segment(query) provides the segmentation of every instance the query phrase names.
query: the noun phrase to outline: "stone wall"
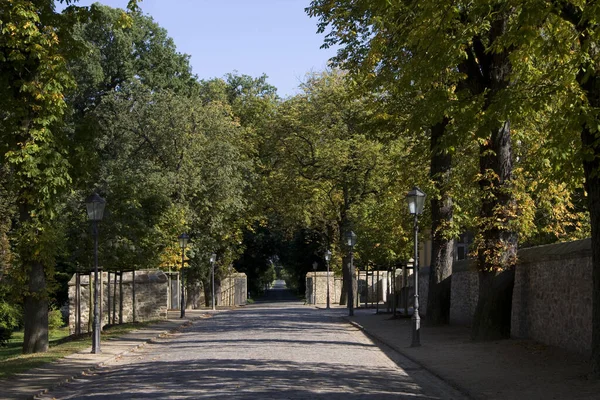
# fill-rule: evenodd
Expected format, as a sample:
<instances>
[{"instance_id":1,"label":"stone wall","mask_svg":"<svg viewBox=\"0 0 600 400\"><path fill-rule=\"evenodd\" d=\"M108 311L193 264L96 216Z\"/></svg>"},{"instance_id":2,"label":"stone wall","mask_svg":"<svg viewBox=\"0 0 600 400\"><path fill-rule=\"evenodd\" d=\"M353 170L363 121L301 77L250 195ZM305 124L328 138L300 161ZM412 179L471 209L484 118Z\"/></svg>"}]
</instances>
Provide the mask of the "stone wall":
<instances>
[{"instance_id":1,"label":"stone wall","mask_svg":"<svg viewBox=\"0 0 600 400\"><path fill-rule=\"evenodd\" d=\"M359 295L358 300L360 304L364 304L366 302L369 304L387 301L387 295L389 282L388 277L388 271L369 271L368 274L360 269L358 277L358 287Z\"/></svg>"},{"instance_id":2,"label":"stone wall","mask_svg":"<svg viewBox=\"0 0 600 400\"><path fill-rule=\"evenodd\" d=\"M179 293L181 289L178 273L165 273L159 270L140 270L135 272L136 313L136 321L144 321L162 319L167 318L167 309L180 309ZM76 333L77 320L80 320L80 333L89 332L91 328L91 321L87 320L92 310L93 301L89 286L90 276L86 275L80 275L80 296L76 297L77 275L73 276L69 283L69 325L71 334ZM216 287L217 306L227 306L244 305L247 301L247 279L245 273L234 273L229 277L221 280L220 285ZM108 273L103 271L100 275L102 284L99 300L102 309L101 326L115 322L119 324L120 308L120 298L119 277L117 277L116 294L114 288L114 273L110 273L110 299L109 301ZM132 272L125 272L123 276L123 323L133 322L133 297ZM191 287L187 287L185 299L187 309L199 309L206 308L202 284ZM111 319L109 322L109 302ZM80 304L78 308L78 299Z\"/></svg>"},{"instance_id":3,"label":"stone wall","mask_svg":"<svg viewBox=\"0 0 600 400\"><path fill-rule=\"evenodd\" d=\"M377 271L373 271L373 275L367 275L365 271L358 271L358 286L359 296L355 296L355 300L364 305L365 299L369 303L378 301L383 302L387 301L388 284L387 271L379 271L379 277ZM315 304L315 297L317 305L326 304L327 296L327 271L318 271L316 272L308 272L306 275L306 284L305 299L308 304ZM331 304L338 304L341 296L343 281L341 277L335 277L333 272L330 272L329 283Z\"/></svg>"},{"instance_id":4,"label":"stone wall","mask_svg":"<svg viewBox=\"0 0 600 400\"><path fill-rule=\"evenodd\" d=\"M450 324L471 325L478 299L479 283L478 274L476 270L476 263L472 260L454 261L452 274L451 291Z\"/></svg>"},{"instance_id":5,"label":"stone wall","mask_svg":"<svg viewBox=\"0 0 600 400\"><path fill-rule=\"evenodd\" d=\"M167 317L167 304L168 282L167 277L162 271L154 270L141 270L135 272L136 316L136 321L163 319ZM77 283L77 275L73 276L69 283L69 326L71 334L76 333L77 320L81 321L79 333L89 332L91 328L90 313L93 320L93 291L90 291L90 275L80 275L79 289L79 297L76 293ZM120 317L121 291L119 285L119 278L117 278L116 293L114 289L114 274L110 274L110 290L108 287L108 272L103 272L99 274L101 278L101 289L99 295L99 302L101 309L101 326L113 323L113 310L115 311L114 318L115 323L119 323ZM123 273L122 287L123 299L123 323L133 322L133 272ZM109 302L111 319L109 322ZM108 295L110 291L110 299Z\"/></svg>"},{"instance_id":6,"label":"stone wall","mask_svg":"<svg viewBox=\"0 0 600 400\"><path fill-rule=\"evenodd\" d=\"M589 354L591 350L592 284L591 239L521 249L518 253L519 260L515 269L515 278L512 302L511 325L511 336L517 338L527 338L583 354ZM450 324L471 325L477 303L479 284L475 260L456 261L453 266L450 317Z\"/></svg>"},{"instance_id":7,"label":"stone wall","mask_svg":"<svg viewBox=\"0 0 600 400\"><path fill-rule=\"evenodd\" d=\"M392 291L394 287L391 281L391 275L388 279L388 271L373 271L373 275L367 275L365 271L359 270L357 279L359 296L355 296L355 306L363 306L366 300L368 305L375 303L386 303L388 300L388 292L393 296ZM315 304L315 294L316 296L316 305L326 304L327 272L318 271L306 273L306 286L305 299L308 304ZM395 274L396 304L398 308L402 307L401 292L403 285L408 293L408 301L409 307L412 307L414 300L414 280L412 276L412 270L408 270L406 285L403 284L402 269L397 269ZM429 280L429 267L420 268L419 279L419 303L420 315L426 315ZM334 277L334 273L330 271L330 288L331 304L335 304L339 303L342 287L342 277Z\"/></svg>"},{"instance_id":8,"label":"stone wall","mask_svg":"<svg viewBox=\"0 0 600 400\"><path fill-rule=\"evenodd\" d=\"M305 299L308 304L320 304L325 305L327 302L327 271L318 271L316 272L309 272L306 276L306 282ZM338 304L342 293L342 277L335 277L334 272L330 271L329 278L330 304Z\"/></svg>"},{"instance_id":9,"label":"stone wall","mask_svg":"<svg viewBox=\"0 0 600 400\"><path fill-rule=\"evenodd\" d=\"M247 278L245 273L234 273L220 281L219 291L216 293L217 305L224 306L234 306L245 305L247 302Z\"/></svg>"},{"instance_id":10,"label":"stone wall","mask_svg":"<svg viewBox=\"0 0 600 400\"><path fill-rule=\"evenodd\" d=\"M592 276L591 239L525 249L519 251L519 263L516 269L512 308L511 336L519 338L530 338L543 343L560 347L583 354L589 354L591 350L592 318Z\"/></svg>"},{"instance_id":11,"label":"stone wall","mask_svg":"<svg viewBox=\"0 0 600 400\"><path fill-rule=\"evenodd\" d=\"M247 304L247 277L245 273L237 273L237 272L219 280L215 280L215 288L216 306L237 306ZM207 307L204 289L202 283L199 283L192 287L186 287L187 292L186 305L186 309L199 309ZM212 304L210 300L210 292L208 298L209 299L208 306ZM179 305L174 305L173 309L179 309ZM207 291L211 291L210 284Z\"/></svg>"}]
</instances>

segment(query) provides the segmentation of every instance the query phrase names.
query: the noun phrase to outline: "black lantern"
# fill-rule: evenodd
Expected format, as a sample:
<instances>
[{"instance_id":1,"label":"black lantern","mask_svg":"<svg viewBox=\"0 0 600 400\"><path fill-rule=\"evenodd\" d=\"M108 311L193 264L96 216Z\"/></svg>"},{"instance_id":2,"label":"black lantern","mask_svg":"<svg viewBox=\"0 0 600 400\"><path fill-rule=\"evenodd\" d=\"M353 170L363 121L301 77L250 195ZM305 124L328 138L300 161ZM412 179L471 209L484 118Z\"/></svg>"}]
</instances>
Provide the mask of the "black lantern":
<instances>
[{"instance_id":1,"label":"black lantern","mask_svg":"<svg viewBox=\"0 0 600 400\"><path fill-rule=\"evenodd\" d=\"M178 237L180 248L184 250L186 248L189 241L189 235L185 234L187 233L183 233Z\"/></svg>"},{"instance_id":2,"label":"black lantern","mask_svg":"<svg viewBox=\"0 0 600 400\"><path fill-rule=\"evenodd\" d=\"M87 197L85 201L87 210L88 219L89 221L98 222L102 220L105 207L106 201L96 193L94 193Z\"/></svg>"},{"instance_id":3,"label":"black lantern","mask_svg":"<svg viewBox=\"0 0 600 400\"><path fill-rule=\"evenodd\" d=\"M406 196L409 208L410 215L421 215L423 211L426 195L423 191L421 191L416 185Z\"/></svg>"},{"instance_id":4,"label":"black lantern","mask_svg":"<svg viewBox=\"0 0 600 400\"><path fill-rule=\"evenodd\" d=\"M352 248L356 245L357 235L352 231L350 231L346 233L345 237L346 245L351 248Z\"/></svg>"}]
</instances>

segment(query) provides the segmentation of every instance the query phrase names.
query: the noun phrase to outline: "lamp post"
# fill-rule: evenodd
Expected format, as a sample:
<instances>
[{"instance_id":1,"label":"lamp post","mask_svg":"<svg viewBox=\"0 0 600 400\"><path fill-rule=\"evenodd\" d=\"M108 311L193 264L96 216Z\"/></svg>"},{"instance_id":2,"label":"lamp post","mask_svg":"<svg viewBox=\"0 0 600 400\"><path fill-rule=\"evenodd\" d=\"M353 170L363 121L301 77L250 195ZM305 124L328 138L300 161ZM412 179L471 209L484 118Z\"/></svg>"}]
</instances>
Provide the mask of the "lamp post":
<instances>
[{"instance_id":1,"label":"lamp post","mask_svg":"<svg viewBox=\"0 0 600 400\"><path fill-rule=\"evenodd\" d=\"M313 277L313 285L314 289L313 292L313 296L314 300L313 303L316 307L317 301L316 290L317 286L316 279L316 272L318 265L318 264L315 260L312 264L314 274Z\"/></svg>"},{"instance_id":2,"label":"lamp post","mask_svg":"<svg viewBox=\"0 0 600 400\"><path fill-rule=\"evenodd\" d=\"M330 250L326 250L324 255L325 261L326 259L327 273L327 277L326 282L327 286L326 299L326 309L330 309L330 297L329 278L330 268L329 263L331 259L332 254Z\"/></svg>"},{"instance_id":3,"label":"lamp post","mask_svg":"<svg viewBox=\"0 0 600 400\"><path fill-rule=\"evenodd\" d=\"M418 288L419 290L418 279L419 272L418 265L418 217L423 211L426 194L417 187L415 186L406 196L410 214L414 216L414 223L413 227L414 233L414 261L413 265L414 283L414 303L412 321L413 321L412 340L411 347L416 347L420 346L420 323L418 295Z\"/></svg>"},{"instance_id":4,"label":"lamp post","mask_svg":"<svg viewBox=\"0 0 600 400\"><path fill-rule=\"evenodd\" d=\"M212 253L210 257L211 268L212 292L212 311L216 310L215 305L215 272L214 268L216 260L216 256L217 257L215 253Z\"/></svg>"},{"instance_id":5,"label":"lamp post","mask_svg":"<svg viewBox=\"0 0 600 400\"><path fill-rule=\"evenodd\" d=\"M87 197L85 201L87 210L88 220L92 222L94 241L94 292L93 305L94 309L93 324L92 349L92 354L97 354L101 352L100 335L100 320L98 302L98 295L100 288L98 276L98 222L102 220L106 201L96 193L94 193Z\"/></svg>"},{"instance_id":6,"label":"lamp post","mask_svg":"<svg viewBox=\"0 0 600 400\"><path fill-rule=\"evenodd\" d=\"M180 298L181 296L180 303L181 303L180 308L180 318L185 318L185 307L184 288L185 290L184 283L183 274L184 270L185 254L185 250L189 241L189 237L186 233L182 233L178 238L181 251L182 258L180 278L181 280L181 291Z\"/></svg>"},{"instance_id":7,"label":"lamp post","mask_svg":"<svg viewBox=\"0 0 600 400\"><path fill-rule=\"evenodd\" d=\"M357 235L352 231L348 231L345 236L345 240L349 250L350 266L350 281L347 287L348 306L349 310L349 316L354 316L354 273L355 273L353 261L353 254L355 243L356 245Z\"/></svg>"}]
</instances>

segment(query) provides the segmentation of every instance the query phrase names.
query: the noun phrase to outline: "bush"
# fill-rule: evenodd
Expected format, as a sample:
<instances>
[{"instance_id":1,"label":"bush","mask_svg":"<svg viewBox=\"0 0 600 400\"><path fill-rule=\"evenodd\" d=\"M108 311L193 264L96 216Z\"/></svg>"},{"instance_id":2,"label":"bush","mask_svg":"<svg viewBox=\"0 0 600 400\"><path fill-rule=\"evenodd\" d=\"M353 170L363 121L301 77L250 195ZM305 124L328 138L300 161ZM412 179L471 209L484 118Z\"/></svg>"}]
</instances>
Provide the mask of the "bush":
<instances>
[{"instance_id":1,"label":"bush","mask_svg":"<svg viewBox=\"0 0 600 400\"><path fill-rule=\"evenodd\" d=\"M55 330L60 328L64 326L63 318L62 313L60 310L56 309L52 309L49 311L48 322L48 329L51 330Z\"/></svg>"},{"instance_id":2,"label":"bush","mask_svg":"<svg viewBox=\"0 0 600 400\"><path fill-rule=\"evenodd\" d=\"M20 322L21 316L19 309L3 301L0 301L0 346L5 346L12 335L14 329L18 327Z\"/></svg>"}]
</instances>

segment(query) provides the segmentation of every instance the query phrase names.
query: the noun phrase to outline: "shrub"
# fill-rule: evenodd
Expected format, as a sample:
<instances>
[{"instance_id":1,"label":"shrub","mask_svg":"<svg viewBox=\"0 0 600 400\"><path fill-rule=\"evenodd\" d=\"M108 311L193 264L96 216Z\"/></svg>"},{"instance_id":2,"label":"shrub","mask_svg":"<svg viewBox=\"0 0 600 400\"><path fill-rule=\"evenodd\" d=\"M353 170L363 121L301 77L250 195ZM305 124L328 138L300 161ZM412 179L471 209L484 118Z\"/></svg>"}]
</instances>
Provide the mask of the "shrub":
<instances>
[{"instance_id":1,"label":"shrub","mask_svg":"<svg viewBox=\"0 0 600 400\"><path fill-rule=\"evenodd\" d=\"M4 301L0 301L0 346L5 346L9 339L10 339L15 328L19 326L21 315L19 309L9 304Z\"/></svg>"},{"instance_id":2,"label":"shrub","mask_svg":"<svg viewBox=\"0 0 600 400\"><path fill-rule=\"evenodd\" d=\"M52 309L49 311L48 322L48 329L51 330L55 330L60 328L65 325L64 324L63 320L62 313L60 310L56 309Z\"/></svg>"}]
</instances>

